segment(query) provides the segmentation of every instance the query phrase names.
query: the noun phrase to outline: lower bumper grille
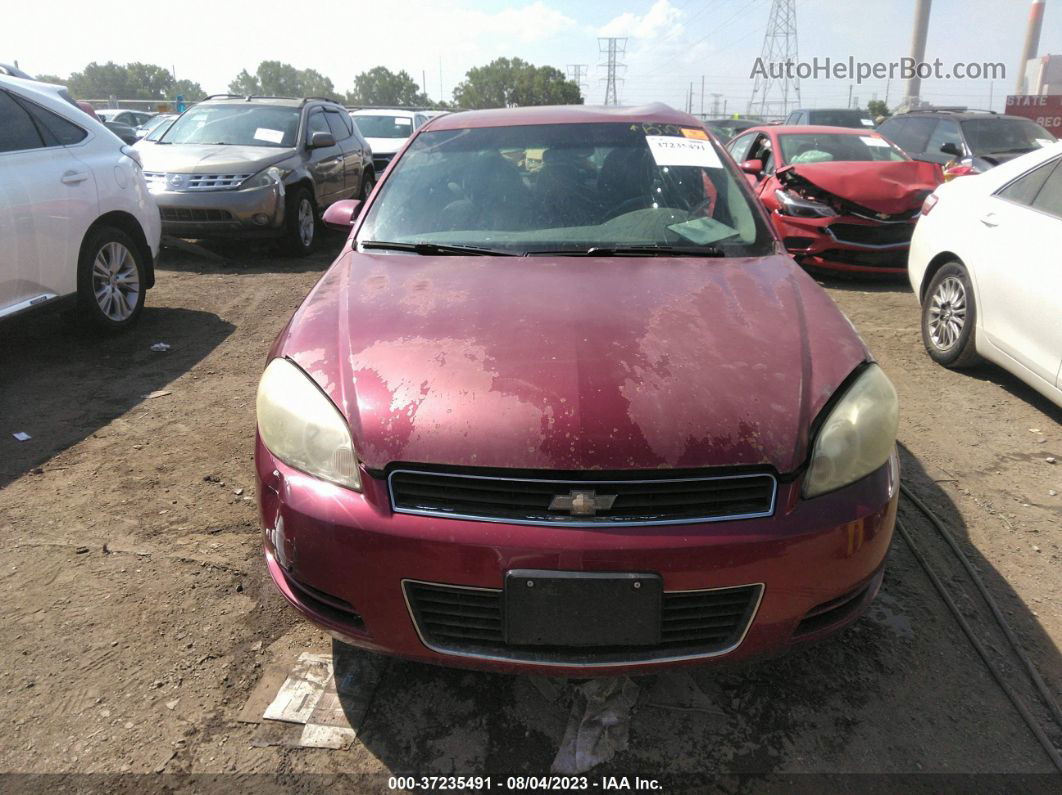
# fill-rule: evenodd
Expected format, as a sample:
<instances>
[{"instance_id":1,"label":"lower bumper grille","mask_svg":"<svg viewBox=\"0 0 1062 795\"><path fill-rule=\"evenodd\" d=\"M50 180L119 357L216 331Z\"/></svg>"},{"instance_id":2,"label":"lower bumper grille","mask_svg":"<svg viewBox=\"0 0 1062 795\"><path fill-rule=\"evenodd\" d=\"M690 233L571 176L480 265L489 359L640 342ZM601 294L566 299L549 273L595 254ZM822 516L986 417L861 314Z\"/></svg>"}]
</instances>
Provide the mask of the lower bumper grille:
<instances>
[{"instance_id":1,"label":"lower bumper grille","mask_svg":"<svg viewBox=\"0 0 1062 795\"><path fill-rule=\"evenodd\" d=\"M160 207L160 213L162 220L176 222L229 222L234 218L229 211L217 209L200 209L188 208Z\"/></svg>"},{"instance_id":2,"label":"lower bumper grille","mask_svg":"<svg viewBox=\"0 0 1062 795\"><path fill-rule=\"evenodd\" d=\"M763 585L754 585L697 591L665 592L662 599L660 643L649 646L575 647L518 646L505 643L503 590L404 581L403 586L414 623L424 643L434 650L449 654L561 665L603 665L715 656L733 650L743 638L760 602Z\"/></svg>"},{"instance_id":3,"label":"lower bumper grille","mask_svg":"<svg viewBox=\"0 0 1062 795\"><path fill-rule=\"evenodd\" d=\"M914 223L901 223L877 225L866 225L837 223L829 225L828 230L837 241L856 245L879 246L905 245L909 243L912 237L914 229Z\"/></svg>"},{"instance_id":4,"label":"lower bumper grille","mask_svg":"<svg viewBox=\"0 0 1062 795\"><path fill-rule=\"evenodd\" d=\"M523 524L583 526L674 524L730 520L768 516L773 514L776 488L775 477L765 474L718 477L653 473L626 473L613 479L559 479L548 477L513 477L501 475L395 470L388 476L393 508L396 512Z\"/></svg>"},{"instance_id":5,"label":"lower bumper grille","mask_svg":"<svg viewBox=\"0 0 1062 795\"><path fill-rule=\"evenodd\" d=\"M901 269L907 269L908 249L904 248L885 251L860 251L841 249L830 249L816 255L829 262L859 266Z\"/></svg>"}]
</instances>

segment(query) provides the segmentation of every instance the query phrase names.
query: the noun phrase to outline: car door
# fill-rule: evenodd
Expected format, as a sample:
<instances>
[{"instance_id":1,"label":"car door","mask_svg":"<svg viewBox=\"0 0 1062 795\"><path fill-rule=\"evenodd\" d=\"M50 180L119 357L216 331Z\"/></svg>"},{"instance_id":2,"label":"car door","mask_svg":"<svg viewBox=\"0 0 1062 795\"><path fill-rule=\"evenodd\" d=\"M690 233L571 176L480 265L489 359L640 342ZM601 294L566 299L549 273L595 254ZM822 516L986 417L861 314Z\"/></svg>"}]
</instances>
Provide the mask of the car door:
<instances>
[{"instance_id":1,"label":"car door","mask_svg":"<svg viewBox=\"0 0 1062 795\"><path fill-rule=\"evenodd\" d=\"M344 172L344 184L343 197L355 197L361 185L362 169L362 160L360 146L353 136L353 124L348 114L326 108L325 114L326 120L335 137L342 152Z\"/></svg>"},{"instance_id":2,"label":"car door","mask_svg":"<svg viewBox=\"0 0 1062 795\"><path fill-rule=\"evenodd\" d=\"M1056 385L1062 360L1062 268L1058 255L1062 248L1062 160L1056 158L1023 174L989 196L979 217L969 219L976 227L974 277L976 281L980 328L992 345L1030 370L1049 385Z\"/></svg>"},{"instance_id":3,"label":"car door","mask_svg":"<svg viewBox=\"0 0 1062 795\"><path fill-rule=\"evenodd\" d=\"M314 108L308 118L305 143L308 149L308 166L313 176L316 187L318 203L321 209L342 197L345 187L344 160L343 152L338 143L329 147L309 148L314 134L318 132L333 133L327 122L324 111L320 108Z\"/></svg>"},{"instance_id":4,"label":"car door","mask_svg":"<svg viewBox=\"0 0 1062 795\"><path fill-rule=\"evenodd\" d=\"M98 214L98 203L95 183L91 170L63 146L58 134L70 142L80 133L81 139L87 135L84 130L29 101L17 99L12 92L0 90L0 197L0 238L4 252L0 259L0 317L76 289L76 268L83 232Z\"/></svg>"}]
</instances>

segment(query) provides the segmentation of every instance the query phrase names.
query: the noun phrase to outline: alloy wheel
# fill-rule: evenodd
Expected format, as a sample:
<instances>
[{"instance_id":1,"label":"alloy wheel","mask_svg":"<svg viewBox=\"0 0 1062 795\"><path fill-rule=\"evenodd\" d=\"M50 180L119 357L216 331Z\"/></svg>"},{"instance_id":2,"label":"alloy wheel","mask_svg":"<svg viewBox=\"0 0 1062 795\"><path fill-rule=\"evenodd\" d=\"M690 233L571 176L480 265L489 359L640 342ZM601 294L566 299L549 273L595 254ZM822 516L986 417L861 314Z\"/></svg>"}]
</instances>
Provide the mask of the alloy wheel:
<instances>
[{"instance_id":1,"label":"alloy wheel","mask_svg":"<svg viewBox=\"0 0 1062 795\"><path fill-rule=\"evenodd\" d=\"M950 350L958 341L966 324L967 312L967 299L965 287L961 279L956 276L948 276L938 286L931 297L928 309L928 324L929 336L935 347L942 351Z\"/></svg>"},{"instance_id":2,"label":"alloy wheel","mask_svg":"<svg viewBox=\"0 0 1062 795\"><path fill-rule=\"evenodd\" d=\"M93 264L92 277L92 287L96 302L103 314L112 321L119 322L127 320L136 309L140 291L139 275L134 257L127 247L119 242L112 241L103 245L98 252Z\"/></svg>"}]
</instances>

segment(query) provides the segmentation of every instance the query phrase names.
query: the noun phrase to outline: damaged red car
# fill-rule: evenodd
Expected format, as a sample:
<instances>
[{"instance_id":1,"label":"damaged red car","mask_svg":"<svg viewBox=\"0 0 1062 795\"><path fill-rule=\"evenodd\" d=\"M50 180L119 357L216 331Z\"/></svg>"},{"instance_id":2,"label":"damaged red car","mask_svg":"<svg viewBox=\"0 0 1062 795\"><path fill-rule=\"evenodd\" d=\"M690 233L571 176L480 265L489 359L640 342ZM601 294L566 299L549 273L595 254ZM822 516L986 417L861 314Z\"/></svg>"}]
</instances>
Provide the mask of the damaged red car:
<instances>
[{"instance_id":1,"label":"damaged red car","mask_svg":"<svg viewBox=\"0 0 1062 795\"><path fill-rule=\"evenodd\" d=\"M301 614L348 645L429 663L574 676L646 671L665 666L750 660L824 637L857 619L879 589L895 518L898 487L896 393L851 326L820 287L786 255L740 171L692 116L658 105L636 108L528 108L454 113L432 120L414 134L366 203L339 202L326 212L326 223L352 229L346 245L274 342L257 394L256 467L266 566L279 591Z\"/></svg>"},{"instance_id":2,"label":"damaged red car","mask_svg":"<svg viewBox=\"0 0 1062 795\"><path fill-rule=\"evenodd\" d=\"M753 184L787 250L800 264L814 268L856 272L905 274L910 240L924 199L944 180L938 164L913 160L877 132L834 127L794 126L755 128L729 142L728 149Z\"/></svg>"}]
</instances>

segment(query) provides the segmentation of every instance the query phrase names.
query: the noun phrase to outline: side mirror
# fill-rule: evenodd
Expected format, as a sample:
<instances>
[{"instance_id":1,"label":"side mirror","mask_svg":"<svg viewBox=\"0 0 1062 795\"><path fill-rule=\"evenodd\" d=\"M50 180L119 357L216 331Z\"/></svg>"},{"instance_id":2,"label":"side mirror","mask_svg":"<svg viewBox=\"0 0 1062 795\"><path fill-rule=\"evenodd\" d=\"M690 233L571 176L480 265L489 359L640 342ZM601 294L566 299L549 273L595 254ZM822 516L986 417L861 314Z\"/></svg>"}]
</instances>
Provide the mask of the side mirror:
<instances>
[{"instance_id":1,"label":"side mirror","mask_svg":"<svg viewBox=\"0 0 1062 795\"><path fill-rule=\"evenodd\" d=\"M329 132L318 131L313 133L311 137L310 148L313 149L329 147L336 145L336 140L333 134Z\"/></svg>"},{"instance_id":2,"label":"side mirror","mask_svg":"<svg viewBox=\"0 0 1062 795\"><path fill-rule=\"evenodd\" d=\"M758 176L762 173L764 167L762 160L755 159L753 160L747 160L740 164L741 170L747 174Z\"/></svg>"},{"instance_id":3,"label":"side mirror","mask_svg":"<svg viewBox=\"0 0 1062 795\"><path fill-rule=\"evenodd\" d=\"M952 142L947 142L940 147L940 151L945 154L951 155L955 157L962 157L963 154L959 146Z\"/></svg>"},{"instance_id":4,"label":"side mirror","mask_svg":"<svg viewBox=\"0 0 1062 795\"><path fill-rule=\"evenodd\" d=\"M332 229L348 232L354 224L362 205L362 200L347 199L337 201L329 206L325 211L322 218L324 225ZM317 135L324 135L324 133L317 133Z\"/></svg>"}]
</instances>

